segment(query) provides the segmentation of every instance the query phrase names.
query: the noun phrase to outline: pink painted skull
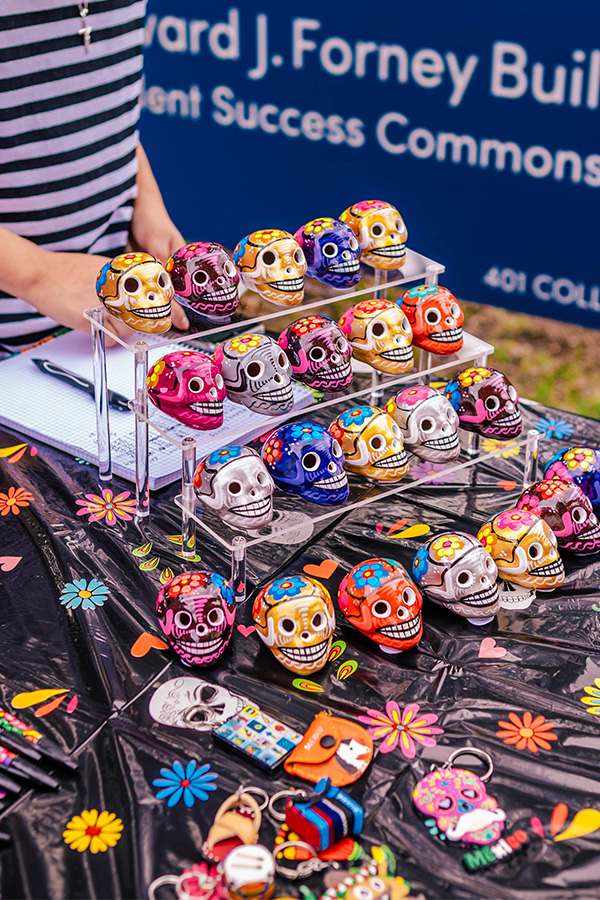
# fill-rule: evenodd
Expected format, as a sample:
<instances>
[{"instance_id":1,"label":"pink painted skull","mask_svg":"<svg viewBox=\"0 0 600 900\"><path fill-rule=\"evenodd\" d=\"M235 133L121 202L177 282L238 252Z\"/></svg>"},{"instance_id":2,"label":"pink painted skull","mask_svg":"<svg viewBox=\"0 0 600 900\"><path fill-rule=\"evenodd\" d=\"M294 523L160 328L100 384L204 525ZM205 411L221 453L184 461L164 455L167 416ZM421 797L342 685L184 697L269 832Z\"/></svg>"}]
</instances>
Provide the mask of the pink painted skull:
<instances>
[{"instance_id":1,"label":"pink painted skull","mask_svg":"<svg viewBox=\"0 0 600 900\"><path fill-rule=\"evenodd\" d=\"M169 643L185 665L205 666L215 663L223 654L231 639L236 611L235 596L230 582L217 573L204 569L200 569L193 572L184 573L172 579L163 586L158 594L156 610L160 626Z\"/></svg>"},{"instance_id":2,"label":"pink painted skull","mask_svg":"<svg viewBox=\"0 0 600 900\"><path fill-rule=\"evenodd\" d=\"M590 501L577 484L557 478L535 482L523 492L518 500L516 508L530 511L539 515L554 532L560 550L567 549L578 555L592 554L600 550L600 527Z\"/></svg>"},{"instance_id":3,"label":"pink painted skull","mask_svg":"<svg viewBox=\"0 0 600 900\"><path fill-rule=\"evenodd\" d=\"M193 242L185 245L175 252L167 262L166 269L170 274L178 301L187 308L212 320L228 320L239 304L238 289L240 276L233 262L220 244L212 242Z\"/></svg>"},{"instance_id":4,"label":"pink painted skull","mask_svg":"<svg viewBox=\"0 0 600 900\"><path fill-rule=\"evenodd\" d=\"M484 782L470 770L450 767L444 767L435 770L420 780L415 787L413 793L413 801L418 810L423 814L433 818L439 836L442 840L484 845L495 842L501 836L506 815L493 797L488 794Z\"/></svg>"},{"instance_id":5,"label":"pink painted skull","mask_svg":"<svg viewBox=\"0 0 600 900\"><path fill-rule=\"evenodd\" d=\"M320 315L311 315L297 320L285 329L278 338L279 345L285 352L290 362L292 372L297 379L315 390L335 392L343 390L351 384L353 376L351 366L352 348L335 321L331 318Z\"/></svg>"},{"instance_id":6,"label":"pink painted skull","mask_svg":"<svg viewBox=\"0 0 600 900\"><path fill-rule=\"evenodd\" d=\"M212 430L220 427L223 422L223 403L226 392L223 378L217 366L209 356L197 351L182 350L167 354L155 363L150 370L147 379L148 394L151 401L157 408L187 426L201 430Z\"/></svg>"}]
</instances>

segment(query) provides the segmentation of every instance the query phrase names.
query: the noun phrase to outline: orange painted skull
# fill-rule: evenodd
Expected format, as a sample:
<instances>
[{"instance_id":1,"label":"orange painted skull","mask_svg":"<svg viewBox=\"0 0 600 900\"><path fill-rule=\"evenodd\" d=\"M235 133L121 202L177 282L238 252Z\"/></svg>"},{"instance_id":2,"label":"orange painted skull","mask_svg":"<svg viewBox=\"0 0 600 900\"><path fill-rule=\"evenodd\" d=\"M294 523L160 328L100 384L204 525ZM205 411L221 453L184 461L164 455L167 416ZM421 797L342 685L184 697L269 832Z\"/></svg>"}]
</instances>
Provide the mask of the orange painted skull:
<instances>
[{"instance_id":1,"label":"orange painted skull","mask_svg":"<svg viewBox=\"0 0 600 900\"><path fill-rule=\"evenodd\" d=\"M413 331L413 343L425 350L440 355L449 355L459 351L463 344L463 334L464 314L455 296L447 289L437 285L421 285L407 291L399 301L400 307L407 317Z\"/></svg>"}]
</instances>

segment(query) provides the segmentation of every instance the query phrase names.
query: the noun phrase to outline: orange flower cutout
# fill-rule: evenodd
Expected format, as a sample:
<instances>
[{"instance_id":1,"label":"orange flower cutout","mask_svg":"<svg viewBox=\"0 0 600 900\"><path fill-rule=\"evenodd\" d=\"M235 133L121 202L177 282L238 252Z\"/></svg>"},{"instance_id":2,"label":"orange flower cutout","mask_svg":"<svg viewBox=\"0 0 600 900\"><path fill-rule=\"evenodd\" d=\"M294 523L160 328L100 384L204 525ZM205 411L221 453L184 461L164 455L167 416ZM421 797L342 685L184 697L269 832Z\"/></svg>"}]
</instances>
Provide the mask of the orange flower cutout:
<instances>
[{"instance_id":1,"label":"orange flower cutout","mask_svg":"<svg viewBox=\"0 0 600 900\"><path fill-rule=\"evenodd\" d=\"M33 495L29 492L20 487L16 489L12 486L10 486L7 493L0 492L0 516L6 516L11 512L17 516L20 512L20 508L29 506L32 499L33 501Z\"/></svg>"},{"instance_id":2,"label":"orange flower cutout","mask_svg":"<svg viewBox=\"0 0 600 900\"><path fill-rule=\"evenodd\" d=\"M522 721L516 713L510 711L508 715L510 722L499 720L498 725L504 730L496 732L497 736L503 739L504 744L514 744L518 750L526 749L533 753L537 753L539 748L546 750L552 749L549 741L558 740L557 735L550 731L556 725L546 721L544 716L540 715L534 719L530 712L524 712Z\"/></svg>"}]
</instances>

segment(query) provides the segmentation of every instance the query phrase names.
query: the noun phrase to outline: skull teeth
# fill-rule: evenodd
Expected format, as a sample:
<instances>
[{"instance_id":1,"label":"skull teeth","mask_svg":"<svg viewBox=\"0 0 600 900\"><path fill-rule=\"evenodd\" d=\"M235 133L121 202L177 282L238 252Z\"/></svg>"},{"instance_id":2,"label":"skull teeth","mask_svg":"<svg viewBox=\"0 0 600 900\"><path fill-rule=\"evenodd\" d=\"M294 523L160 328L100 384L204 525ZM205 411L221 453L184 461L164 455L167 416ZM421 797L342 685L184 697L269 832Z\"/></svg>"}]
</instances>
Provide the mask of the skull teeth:
<instances>
[{"instance_id":1,"label":"skull teeth","mask_svg":"<svg viewBox=\"0 0 600 900\"><path fill-rule=\"evenodd\" d=\"M139 316L150 318L163 318L171 314L171 303L168 304L156 307L144 308L139 308L132 311Z\"/></svg>"},{"instance_id":2,"label":"skull teeth","mask_svg":"<svg viewBox=\"0 0 600 900\"><path fill-rule=\"evenodd\" d=\"M211 416L221 416L223 413L223 401L218 401L216 402L210 401L198 402L190 403L189 406L195 413Z\"/></svg>"},{"instance_id":3,"label":"skull teeth","mask_svg":"<svg viewBox=\"0 0 600 900\"><path fill-rule=\"evenodd\" d=\"M400 348L394 348L390 350L384 351L379 354L382 358L394 361L407 361L413 357L412 345Z\"/></svg>"},{"instance_id":4,"label":"skull teeth","mask_svg":"<svg viewBox=\"0 0 600 900\"><path fill-rule=\"evenodd\" d=\"M416 636L419 632L422 626L421 617L418 613L417 615L405 622L379 628L377 631L387 637L402 639L407 639Z\"/></svg>"},{"instance_id":5,"label":"skull teeth","mask_svg":"<svg viewBox=\"0 0 600 900\"><path fill-rule=\"evenodd\" d=\"M273 282L269 283L269 286L279 291L294 292L302 289L304 284L304 278L293 278L286 280Z\"/></svg>"},{"instance_id":6,"label":"skull teeth","mask_svg":"<svg viewBox=\"0 0 600 900\"><path fill-rule=\"evenodd\" d=\"M343 471L330 477L313 482L312 486L318 488L326 490L334 490L347 485L347 474Z\"/></svg>"},{"instance_id":7,"label":"skull teeth","mask_svg":"<svg viewBox=\"0 0 600 900\"><path fill-rule=\"evenodd\" d=\"M406 252L404 243L398 244L383 248L377 249L373 249L369 251L375 255L386 257L399 258L405 256Z\"/></svg>"},{"instance_id":8,"label":"skull teeth","mask_svg":"<svg viewBox=\"0 0 600 900\"><path fill-rule=\"evenodd\" d=\"M318 644L300 648L282 647L279 648L283 655L287 657L295 663L314 663L319 661L327 653L329 644L329 638Z\"/></svg>"},{"instance_id":9,"label":"skull teeth","mask_svg":"<svg viewBox=\"0 0 600 900\"><path fill-rule=\"evenodd\" d=\"M358 260L352 260L328 266L328 270L332 272L337 272L341 273L350 272L357 272L360 268L360 264Z\"/></svg>"},{"instance_id":10,"label":"skull teeth","mask_svg":"<svg viewBox=\"0 0 600 900\"><path fill-rule=\"evenodd\" d=\"M540 567L531 569L530 574L537 576L558 576L564 572L564 566L562 561L560 558L550 563Z\"/></svg>"},{"instance_id":11,"label":"skull teeth","mask_svg":"<svg viewBox=\"0 0 600 900\"><path fill-rule=\"evenodd\" d=\"M567 549L571 549L575 551L580 550L592 550L596 549L600 541L600 525L595 525L563 541L561 545Z\"/></svg>"},{"instance_id":12,"label":"skull teeth","mask_svg":"<svg viewBox=\"0 0 600 900\"><path fill-rule=\"evenodd\" d=\"M374 467L389 468L400 468L406 466L408 460L406 452L402 451L403 452L391 455L373 463Z\"/></svg>"},{"instance_id":13,"label":"skull teeth","mask_svg":"<svg viewBox=\"0 0 600 900\"><path fill-rule=\"evenodd\" d=\"M451 435L440 438L422 442L423 446L434 449L451 449L459 445L459 438L458 433L454 433Z\"/></svg>"},{"instance_id":14,"label":"skull teeth","mask_svg":"<svg viewBox=\"0 0 600 900\"><path fill-rule=\"evenodd\" d=\"M182 640L178 641L179 647L187 653L194 654L198 653L209 654L218 649L223 643L223 638L220 637L214 640L202 642L189 642Z\"/></svg>"},{"instance_id":15,"label":"skull teeth","mask_svg":"<svg viewBox=\"0 0 600 900\"><path fill-rule=\"evenodd\" d=\"M272 503L272 499L270 496L261 500L252 502L248 504L230 508L230 512L243 516L255 517L268 511Z\"/></svg>"},{"instance_id":16,"label":"skull teeth","mask_svg":"<svg viewBox=\"0 0 600 900\"><path fill-rule=\"evenodd\" d=\"M499 588L497 584L493 584L492 586L482 591L466 596L463 598L457 598L457 602L462 602L468 605L483 606L488 606L494 604L499 598Z\"/></svg>"},{"instance_id":17,"label":"skull teeth","mask_svg":"<svg viewBox=\"0 0 600 900\"><path fill-rule=\"evenodd\" d=\"M223 289L216 289L206 293L203 299L225 299L229 300L237 296L237 286L233 285L231 287Z\"/></svg>"},{"instance_id":18,"label":"skull teeth","mask_svg":"<svg viewBox=\"0 0 600 900\"><path fill-rule=\"evenodd\" d=\"M463 334L462 328L455 328L444 331L432 333L428 335L429 339L439 342L453 342L462 338Z\"/></svg>"},{"instance_id":19,"label":"skull teeth","mask_svg":"<svg viewBox=\"0 0 600 900\"><path fill-rule=\"evenodd\" d=\"M262 401L271 402L280 402L289 401L293 396L293 390L291 385L286 385L286 386L277 390L268 392L257 393L256 397Z\"/></svg>"}]
</instances>

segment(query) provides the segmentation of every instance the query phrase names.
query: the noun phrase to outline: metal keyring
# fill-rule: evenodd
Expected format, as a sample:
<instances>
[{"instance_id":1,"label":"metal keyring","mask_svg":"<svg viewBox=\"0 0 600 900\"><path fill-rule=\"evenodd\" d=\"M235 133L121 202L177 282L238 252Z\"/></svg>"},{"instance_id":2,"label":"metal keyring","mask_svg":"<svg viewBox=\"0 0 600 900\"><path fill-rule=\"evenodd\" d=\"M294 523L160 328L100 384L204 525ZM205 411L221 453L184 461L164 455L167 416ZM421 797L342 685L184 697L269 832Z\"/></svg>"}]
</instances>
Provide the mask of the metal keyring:
<instances>
[{"instance_id":1,"label":"metal keyring","mask_svg":"<svg viewBox=\"0 0 600 900\"><path fill-rule=\"evenodd\" d=\"M286 817L284 812L278 812L275 808L275 803L284 798L303 797L304 799L307 795L305 790L299 789L289 790L291 789L284 789L272 795L268 803L268 809L269 813L274 820L278 822L284 822Z\"/></svg>"},{"instance_id":2,"label":"metal keyring","mask_svg":"<svg viewBox=\"0 0 600 900\"><path fill-rule=\"evenodd\" d=\"M462 755L469 755L474 756L485 762L488 767L484 775L478 776L484 783L490 779L494 769L493 762L491 756L485 751L479 748L466 746L466 747L459 748L452 752L448 758L447 762L444 764L444 768L449 768L458 757Z\"/></svg>"},{"instance_id":3,"label":"metal keyring","mask_svg":"<svg viewBox=\"0 0 600 900\"><path fill-rule=\"evenodd\" d=\"M207 897L211 896L217 886L218 881L205 873L188 870L182 873L176 880L175 890L179 900L196 900L196 898L204 896ZM200 890L200 894L191 894L183 887L183 883L189 880L194 880Z\"/></svg>"},{"instance_id":4,"label":"metal keyring","mask_svg":"<svg viewBox=\"0 0 600 900\"><path fill-rule=\"evenodd\" d=\"M178 877L174 875L164 875L153 880L148 887L148 900L156 900L156 890L161 887L167 885L172 885L175 889L175 893L177 894Z\"/></svg>"},{"instance_id":5,"label":"metal keyring","mask_svg":"<svg viewBox=\"0 0 600 900\"><path fill-rule=\"evenodd\" d=\"M262 803L258 805L261 812L266 809L269 803L269 794L263 789L256 786L247 786L241 785L236 792L236 796L241 796L241 794L246 793L251 795L255 795L262 799Z\"/></svg>"},{"instance_id":6,"label":"metal keyring","mask_svg":"<svg viewBox=\"0 0 600 900\"><path fill-rule=\"evenodd\" d=\"M308 844L302 841L286 841L276 847L273 852L273 857L276 871L284 877L290 880L307 877L314 873L330 866L339 867L338 863L321 860L315 848ZM295 868L288 868L282 865L278 861L278 855L289 848L299 848L309 852L311 855L308 860L300 860Z\"/></svg>"}]
</instances>

